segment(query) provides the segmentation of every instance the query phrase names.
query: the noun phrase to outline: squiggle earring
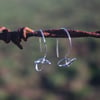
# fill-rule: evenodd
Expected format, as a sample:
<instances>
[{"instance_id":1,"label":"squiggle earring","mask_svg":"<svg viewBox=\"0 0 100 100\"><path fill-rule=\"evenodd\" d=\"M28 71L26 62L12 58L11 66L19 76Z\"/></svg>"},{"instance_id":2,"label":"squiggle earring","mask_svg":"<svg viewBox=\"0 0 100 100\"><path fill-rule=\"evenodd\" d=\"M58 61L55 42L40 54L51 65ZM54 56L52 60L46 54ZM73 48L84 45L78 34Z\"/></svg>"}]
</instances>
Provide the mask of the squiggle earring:
<instances>
[{"instance_id":1,"label":"squiggle earring","mask_svg":"<svg viewBox=\"0 0 100 100\"><path fill-rule=\"evenodd\" d=\"M68 52L65 57L58 61L57 65L60 67L69 67L76 59L77 58L72 58L66 57L70 54L72 47L72 43L70 35L67 29L63 28L60 29L63 29L65 31L68 37L69 41L69 47Z\"/></svg>"},{"instance_id":2,"label":"squiggle earring","mask_svg":"<svg viewBox=\"0 0 100 100\"><path fill-rule=\"evenodd\" d=\"M39 64L51 64L51 63L47 58L46 60L47 54L47 48L46 39L45 38L42 30L40 30L40 34L41 33L44 45L44 50L45 50L44 52L44 56L43 57L38 59L39 60L34 61L35 65L36 72L37 71L41 71L41 69L39 69Z\"/></svg>"}]
</instances>

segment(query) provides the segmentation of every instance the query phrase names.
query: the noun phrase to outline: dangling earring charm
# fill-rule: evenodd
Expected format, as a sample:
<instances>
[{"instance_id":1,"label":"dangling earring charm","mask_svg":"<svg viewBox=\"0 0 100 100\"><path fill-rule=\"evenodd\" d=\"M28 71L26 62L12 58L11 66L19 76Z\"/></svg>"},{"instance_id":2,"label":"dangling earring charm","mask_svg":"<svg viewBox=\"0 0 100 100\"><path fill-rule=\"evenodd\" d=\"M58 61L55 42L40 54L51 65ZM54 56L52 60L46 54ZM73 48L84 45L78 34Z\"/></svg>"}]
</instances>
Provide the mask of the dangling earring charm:
<instances>
[{"instance_id":1,"label":"dangling earring charm","mask_svg":"<svg viewBox=\"0 0 100 100\"><path fill-rule=\"evenodd\" d=\"M77 58L72 58L66 57L70 54L72 47L72 43L70 35L67 29L63 28L60 29L63 29L65 31L68 37L69 41L69 47L68 52L65 57L58 61L57 65L60 67L69 67L76 59Z\"/></svg>"},{"instance_id":2,"label":"dangling earring charm","mask_svg":"<svg viewBox=\"0 0 100 100\"><path fill-rule=\"evenodd\" d=\"M34 61L35 65L36 72L37 71L41 71L41 69L39 69L39 65L44 64L51 64L51 62L46 58L47 56L47 48L46 39L45 38L42 30L40 30L41 35L43 40L44 46L44 51L45 49L44 54L44 56L43 57L38 59L39 60ZM42 47L39 48L42 49ZM40 42L41 42L41 41L40 40Z\"/></svg>"}]
</instances>

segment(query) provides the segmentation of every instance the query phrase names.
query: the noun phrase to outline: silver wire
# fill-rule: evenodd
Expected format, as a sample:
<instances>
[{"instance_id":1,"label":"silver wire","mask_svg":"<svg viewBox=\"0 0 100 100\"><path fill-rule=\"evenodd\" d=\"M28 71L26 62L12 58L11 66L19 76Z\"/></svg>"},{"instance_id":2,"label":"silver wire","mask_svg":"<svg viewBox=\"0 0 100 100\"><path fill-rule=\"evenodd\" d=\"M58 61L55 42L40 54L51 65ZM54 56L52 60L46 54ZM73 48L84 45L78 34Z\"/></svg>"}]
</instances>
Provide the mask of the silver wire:
<instances>
[{"instance_id":1,"label":"silver wire","mask_svg":"<svg viewBox=\"0 0 100 100\"><path fill-rule=\"evenodd\" d=\"M66 33L68 37L69 41L68 53L67 51L66 56L69 56L70 52L71 54L72 46L72 42L71 37L67 29L65 28L60 28L63 29Z\"/></svg>"},{"instance_id":2,"label":"silver wire","mask_svg":"<svg viewBox=\"0 0 100 100\"><path fill-rule=\"evenodd\" d=\"M38 59L39 60L34 61L35 65L36 72L37 71L41 71L41 69L39 69L39 64L51 64L51 63L47 58L46 60L47 54L47 48L46 39L45 39L43 31L40 29L40 33L41 33L44 45L44 56L43 57ZM41 41L39 39L40 45L40 51L42 48Z\"/></svg>"},{"instance_id":3,"label":"silver wire","mask_svg":"<svg viewBox=\"0 0 100 100\"><path fill-rule=\"evenodd\" d=\"M60 67L68 67L77 59L75 58L70 58L66 56L69 56L70 52L71 54L72 47L72 43L70 35L67 29L65 28L60 28L63 29L66 33L67 35L69 40L69 44L68 53L66 53L65 57L58 61L57 65Z\"/></svg>"},{"instance_id":4,"label":"silver wire","mask_svg":"<svg viewBox=\"0 0 100 100\"><path fill-rule=\"evenodd\" d=\"M56 39L56 53L57 59L59 56L59 41L60 40Z\"/></svg>"},{"instance_id":5,"label":"silver wire","mask_svg":"<svg viewBox=\"0 0 100 100\"><path fill-rule=\"evenodd\" d=\"M44 57L48 56L47 55L47 48L46 39L45 39L43 31L40 29L40 30L42 37L44 44Z\"/></svg>"},{"instance_id":6,"label":"silver wire","mask_svg":"<svg viewBox=\"0 0 100 100\"><path fill-rule=\"evenodd\" d=\"M39 40L39 44L40 52L44 51L42 49L42 45L41 41L42 41L40 37Z\"/></svg>"}]
</instances>

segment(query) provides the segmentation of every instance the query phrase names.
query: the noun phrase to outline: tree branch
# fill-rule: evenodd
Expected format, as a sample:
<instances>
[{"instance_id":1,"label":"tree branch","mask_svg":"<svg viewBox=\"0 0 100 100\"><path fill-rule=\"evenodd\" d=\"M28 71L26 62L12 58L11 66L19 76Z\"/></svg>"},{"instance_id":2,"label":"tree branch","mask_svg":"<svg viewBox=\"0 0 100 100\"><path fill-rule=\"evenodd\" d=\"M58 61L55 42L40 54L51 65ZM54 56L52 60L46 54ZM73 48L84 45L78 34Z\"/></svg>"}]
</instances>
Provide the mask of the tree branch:
<instances>
[{"instance_id":1,"label":"tree branch","mask_svg":"<svg viewBox=\"0 0 100 100\"><path fill-rule=\"evenodd\" d=\"M100 31L93 32L89 32L76 30L68 30L68 31L70 34L71 38L75 38L84 37L91 37L100 38ZM65 34L67 33L62 29L57 29L59 30L52 29L54 30L43 30L44 36L50 38L64 38L69 37ZM27 38L32 36L41 37L41 35L39 31L35 31L34 33L29 33L27 36Z\"/></svg>"},{"instance_id":2,"label":"tree branch","mask_svg":"<svg viewBox=\"0 0 100 100\"><path fill-rule=\"evenodd\" d=\"M21 49L22 49L22 45L20 44L22 39L25 41L30 37L41 37L41 35L40 31L35 31L27 27L23 27L25 28L21 28L16 31L9 31L5 30L7 31L2 31L0 35L0 40L2 40L6 42L7 43L9 43L11 41ZM68 30L68 31L70 34L71 38L87 37L91 37L100 38L100 31L93 32L89 32L76 30ZM52 29L50 30L43 30L44 36L47 38L66 38L69 36L67 36L65 31L62 29Z\"/></svg>"}]
</instances>

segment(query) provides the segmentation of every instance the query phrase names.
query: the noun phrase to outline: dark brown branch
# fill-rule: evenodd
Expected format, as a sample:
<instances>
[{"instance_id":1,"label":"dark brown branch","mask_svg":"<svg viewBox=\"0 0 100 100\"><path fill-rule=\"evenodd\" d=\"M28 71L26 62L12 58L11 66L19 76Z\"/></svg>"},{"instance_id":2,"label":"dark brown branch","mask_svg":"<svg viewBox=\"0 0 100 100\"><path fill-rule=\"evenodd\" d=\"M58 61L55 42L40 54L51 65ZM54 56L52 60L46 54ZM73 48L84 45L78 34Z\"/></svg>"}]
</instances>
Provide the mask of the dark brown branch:
<instances>
[{"instance_id":1,"label":"dark brown branch","mask_svg":"<svg viewBox=\"0 0 100 100\"><path fill-rule=\"evenodd\" d=\"M15 44L21 49L22 49L22 45L20 44L22 39L25 41L30 37L34 36L35 37L41 37L41 35L40 31L33 31L35 30L31 31L30 31L29 27L27 31L27 27L24 28L20 28L19 30L10 32L6 31L1 32L0 36L0 40L2 40L6 42L7 43L9 43L11 41ZM100 38L100 31L93 32L89 32L76 30L68 30L68 32L69 32L71 37L73 38L86 37L91 37ZM44 36L48 38L66 38L67 36L66 32L62 29L53 29L49 30L43 30Z\"/></svg>"},{"instance_id":2,"label":"dark brown branch","mask_svg":"<svg viewBox=\"0 0 100 100\"><path fill-rule=\"evenodd\" d=\"M90 32L75 30L68 30L70 34L71 37L73 38L86 37L91 37L100 38L100 32L99 31L97 32ZM43 30L45 37L52 38L66 38L67 37L66 32L62 29L54 30L56 29L52 30ZM28 37L32 36L41 37L41 35L39 31L35 31L34 33L30 33L26 36Z\"/></svg>"}]
</instances>

